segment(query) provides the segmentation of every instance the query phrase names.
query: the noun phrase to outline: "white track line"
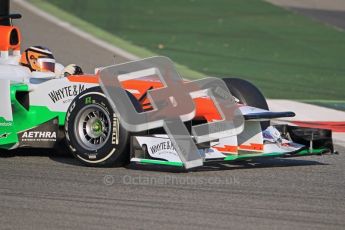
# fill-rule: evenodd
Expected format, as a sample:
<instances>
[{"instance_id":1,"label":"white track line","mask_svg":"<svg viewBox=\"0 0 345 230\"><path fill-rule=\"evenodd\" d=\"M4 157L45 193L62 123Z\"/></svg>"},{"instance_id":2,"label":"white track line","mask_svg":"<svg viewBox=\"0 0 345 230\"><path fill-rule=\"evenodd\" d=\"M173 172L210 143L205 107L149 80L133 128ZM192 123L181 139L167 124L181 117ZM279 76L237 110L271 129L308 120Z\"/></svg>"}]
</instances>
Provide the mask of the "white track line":
<instances>
[{"instance_id":1,"label":"white track line","mask_svg":"<svg viewBox=\"0 0 345 230\"><path fill-rule=\"evenodd\" d=\"M275 120L275 123L285 124L292 121L323 121L327 122L332 121L345 121L345 112L318 106L299 102L287 100L272 100L271 98L268 102L270 110L275 111L292 111L296 113L296 117L290 118L279 119ZM345 133L337 132L332 133L334 144L336 145L345 146ZM294 125L292 122L288 124Z\"/></svg>"},{"instance_id":2,"label":"white track line","mask_svg":"<svg viewBox=\"0 0 345 230\"><path fill-rule=\"evenodd\" d=\"M345 11L345 1L343 0L290 0L264 0L274 5L289 9L297 8L301 9L314 10L335 11L340 12ZM343 32L345 30L344 29L326 21L314 18L315 17L308 17L315 21L320 22L333 28L336 30Z\"/></svg>"},{"instance_id":3,"label":"white track line","mask_svg":"<svg viewBox=\"0 0 345 230\"><path fill-rule=\"evenodd\" d=\"M114 45L104 41L90 34L85 32L78 28L66 22L61 20L56 17L49 14L45 12L28 2L23 0L13 0L14 2L35 14L57 25L58 26L63 28L70 32L75 34L97 45L114 53L118 54L118 55L130 60L136 60L140 59L139 57L128 52Z\"/></svg>"},{"instance_id":4,"label":"white track line","mask_svg":"<svg viewBox=\"0 0 345 230\"><path fill-rule=\"evenodd\" d=\"M292 118L284 118L284 120L295 121L323 121L327 122L332 121L345 121L345 112L337 110L319 106L300 102L288 100L274 99L270 99L268 102L270 110L275 111L292 111L296 113L296 116Z\"/></svg>"},{"instance_id":5,"label":"white track line","mask_svg":"<svg viewBox=\"0 0 345 230\"><path fill-rule=\"evenodd\" d=\"M324 10L339 11L345 11L345 1L343 0L266 0L266 1L271 3L277 5L285 7L292 7L308 9Z\"/></svg>"}]
</instances>

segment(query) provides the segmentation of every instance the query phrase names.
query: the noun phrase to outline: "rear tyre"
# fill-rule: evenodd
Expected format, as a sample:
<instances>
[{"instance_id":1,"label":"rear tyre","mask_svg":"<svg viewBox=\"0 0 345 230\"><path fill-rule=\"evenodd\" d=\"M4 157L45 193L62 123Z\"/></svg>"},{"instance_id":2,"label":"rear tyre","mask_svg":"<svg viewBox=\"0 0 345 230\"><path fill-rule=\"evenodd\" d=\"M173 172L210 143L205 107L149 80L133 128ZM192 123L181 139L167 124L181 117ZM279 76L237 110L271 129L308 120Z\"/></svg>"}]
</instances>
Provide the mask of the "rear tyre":
<instances>
[{"instance_id":1,"label":"rear tyre","mask_svg":"<svg viewBox=\"0 0 345 230\"><path fill-rule=\"evenodd\" d=\"M76 97L71 104L66 115L65 130L67 145L74 156L85 165L92 166L101 166L105 167L112 166L121 166L129 163L129 147L130 133L122 127L115 113L109 103L105 95L102 91L100 87L95 87L84 91L84 92ZM131 99L136 100L130 93Z\"/></svg>"},{"instance_id":2,"label":"rear tyre","mask_svg":"<svg viewBox=\"0 0 345 230\"><path fill-rule=\"evenodd\" d=\"M236 78L223 78L223 79L232 95L238 99L240 103L250 106L262 109L269 110L267 102L265 98L259 89L254 85L250 82L242 79ZM261 121L261 126L262 130L266 130L265 129L270 126L270 121L263 121L262 123Z\"/></svg>"}]
</instances>

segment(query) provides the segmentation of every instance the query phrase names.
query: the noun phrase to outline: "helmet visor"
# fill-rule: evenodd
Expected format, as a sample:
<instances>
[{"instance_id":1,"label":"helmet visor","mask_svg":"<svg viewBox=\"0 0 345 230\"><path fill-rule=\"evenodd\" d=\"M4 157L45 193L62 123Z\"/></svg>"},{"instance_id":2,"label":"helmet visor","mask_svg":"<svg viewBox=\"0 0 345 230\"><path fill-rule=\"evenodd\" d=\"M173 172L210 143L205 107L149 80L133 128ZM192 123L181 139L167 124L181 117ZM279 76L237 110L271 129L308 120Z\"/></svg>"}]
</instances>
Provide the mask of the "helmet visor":
<instances>
[{"instance_id":1,"label":"helmet visor","mask_svg":"<svg viewBox=\"0 0 345 230\"><path fill-rule=\"evenodd\" d=\"M39 58L38 60L37 58L37 63L39 66L41 71L44 72L55 72L55 61L54 59L46 58Z\"/></svg>"}]
</instances>

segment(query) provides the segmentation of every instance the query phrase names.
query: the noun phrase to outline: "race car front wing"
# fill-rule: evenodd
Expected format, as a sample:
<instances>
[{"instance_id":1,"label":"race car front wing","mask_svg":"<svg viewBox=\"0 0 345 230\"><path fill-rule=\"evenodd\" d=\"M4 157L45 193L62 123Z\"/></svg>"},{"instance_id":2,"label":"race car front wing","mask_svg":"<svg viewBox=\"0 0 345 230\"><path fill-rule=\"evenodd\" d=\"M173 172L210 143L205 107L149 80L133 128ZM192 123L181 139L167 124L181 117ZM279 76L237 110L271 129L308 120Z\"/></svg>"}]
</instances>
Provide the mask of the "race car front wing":
<instances>
[{"instance_id":1,"label":"race car front wing","mask_svg":"<svg viewBox=\"0 0 345 230\"><path fill-rule=\"evenodd\" d=\"M202 157L205 164L209 162L229 162L250 160L259 158L270 157L278 157L282 158L329 154L335 153L333 147L331 130L301 127L285 125L275 125L262 132L264 141L262 150L246 149L239 146L233 146L233 152L225 151L231 148L218 148L219 140L205 145L204 147L199 147L199 153ZM137 164L162 165L184 167L184 165L170 140L167 135L152 135L148 136L133 136L131 140L131 162ZM273 138L272 132L279 131L280 138Z\"/></svg>"}]
</instances>

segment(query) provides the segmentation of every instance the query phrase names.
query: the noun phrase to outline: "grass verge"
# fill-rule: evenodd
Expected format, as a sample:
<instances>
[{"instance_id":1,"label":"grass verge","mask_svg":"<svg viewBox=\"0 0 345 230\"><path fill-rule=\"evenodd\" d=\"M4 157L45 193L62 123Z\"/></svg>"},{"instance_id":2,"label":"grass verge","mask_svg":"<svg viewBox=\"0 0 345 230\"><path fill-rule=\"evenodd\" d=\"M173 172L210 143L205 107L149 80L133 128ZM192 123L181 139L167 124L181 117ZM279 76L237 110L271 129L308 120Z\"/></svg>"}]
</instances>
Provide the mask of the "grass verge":
<instances>
[{"instance_id":1,"label":"grass verge","mask_svg":"<svg viewBox=\"0 0 345 230\"><path fill-rule=\"evenodd\" d=\"M62 19L90 33L141 57L151 56L157 54L167 56L177 62L185 65L184 70L179 69L183 76L194 77L200 76L194 70L208 75L221 77L226 76L239 76L253 82L264 92L265 96L271 98L344 100L345 74L344 62L345 58L345 33L286 10L259 0L218 0L214 1L204 0L177 0L173 1L155 0L122 0L112 1L100 0L96 1L92 0L31 0L34 4Z\"/></svg>"},{"instance_id":2,"label":"grass verge","mask_svg":"<svg viewBox=\"0 0 345 230\"><path fill-rule=\"evenodd\" d=\"M62 20L67 22L76 27L92 35L118 47L141 58L142 58L160 55L142 47L137 46L123 39L100 28L65 11L53 5L46 1L40 0L30 0L31 3L48 13ZM192 70L186 66L182 65L178 63L175 63L178 70L180 74L184 77L191 79L197 79L203 76L203 74L199 72Z\"/></svg>"}]
</instances>

